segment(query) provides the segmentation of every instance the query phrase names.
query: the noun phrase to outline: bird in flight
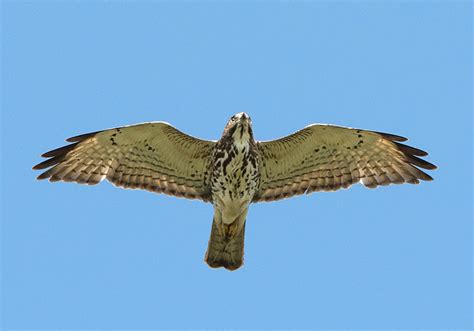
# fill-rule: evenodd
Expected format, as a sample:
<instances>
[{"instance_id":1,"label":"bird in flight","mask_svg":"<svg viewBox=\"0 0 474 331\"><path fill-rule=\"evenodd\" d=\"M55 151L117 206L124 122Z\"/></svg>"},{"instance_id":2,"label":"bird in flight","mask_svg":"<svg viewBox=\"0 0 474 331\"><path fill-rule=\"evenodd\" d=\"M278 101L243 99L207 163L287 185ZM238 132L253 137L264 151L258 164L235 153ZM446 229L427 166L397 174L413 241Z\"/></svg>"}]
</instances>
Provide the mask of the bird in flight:
<instances>
[{"instance_id":1,"label":"bird in flight","mask_svg":"<svg viewBox=\"0 0 474 331\"><path fill-rule=\"evenodd\" d=\"M183 133L165 122L151 122L88 133L67 139L71 144L46 152L42 156L49 159L34 166L35 170L48 169L36 178L93 185L105 179L120 187L144 190L213 203L214 211L213 221L205 260L211 268L223 267L229 270L236 270L243 264L245 224L250 203L276 200L318 191L333 191L359 183L371 189L381 185L408 183L418 184L420 180L429 181L433 179L419 168L434 170L436 166L420 158L428 154L424 151L400 143L408 139L397 135L330 125L314 124L283 138L269 141L256 141L253 135L251 118L245 113L239 113L231 117L218 141L202 140Z\"/></svg>"}]
</instances>

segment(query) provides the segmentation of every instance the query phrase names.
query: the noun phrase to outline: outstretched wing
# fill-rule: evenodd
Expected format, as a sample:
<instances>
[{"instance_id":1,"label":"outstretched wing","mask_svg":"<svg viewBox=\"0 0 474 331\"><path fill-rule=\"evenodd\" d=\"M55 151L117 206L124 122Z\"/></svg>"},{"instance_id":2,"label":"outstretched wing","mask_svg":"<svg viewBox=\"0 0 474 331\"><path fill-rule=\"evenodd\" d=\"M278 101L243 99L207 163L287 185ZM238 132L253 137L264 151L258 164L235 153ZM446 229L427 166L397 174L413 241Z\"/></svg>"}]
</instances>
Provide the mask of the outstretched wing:
<instances>
[{"instance_id":1,"label":"outstretched wing","mask_svg":"<svg viewBox=\"0 0 474 331\"><path fill-rule=\"evenodd\" d=\"M261 180L260 188L252 201L272 201L314 191L332 191L342 188L347 188L353 184L359 182L370 188L391 183L408 183L417 184L420 180L432 180L432 178L418 168L436 169L436 166L417 157L428 155L424 151L399 143L408 139L399 136L377 132L327 125L311 125L291 135L277 140L258 143L260 154Z\"/></svg>"},{"instance_id":2,"label":"outstretched wing","mask_svg":"<svg viewBox=\"0 0 474 331\"><path fill-rule=\"evenodd\" d=\"M47 152L41 156L49 158L32 169L50 169L39 175L37 179L48 179L52 181L63 181L95 185L105 178L114 184L125 188L142 189L182 197L200 199L206 201L210 201L210 189L206 183L213 149L215 142L202 140L187 135L179 131L167 123L159 122L152 122L106 130L82 135L66 139L72 144Z\"/></svg>"}]
</instances>

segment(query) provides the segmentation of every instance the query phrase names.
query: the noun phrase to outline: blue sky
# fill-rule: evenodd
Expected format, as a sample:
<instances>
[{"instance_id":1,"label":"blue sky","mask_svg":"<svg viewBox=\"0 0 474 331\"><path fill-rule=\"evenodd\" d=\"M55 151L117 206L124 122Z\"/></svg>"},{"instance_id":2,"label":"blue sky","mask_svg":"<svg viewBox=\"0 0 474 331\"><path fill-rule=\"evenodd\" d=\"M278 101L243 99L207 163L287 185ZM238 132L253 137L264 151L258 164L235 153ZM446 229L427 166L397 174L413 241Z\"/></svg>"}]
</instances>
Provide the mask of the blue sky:
<instances>
[{"instance_id":1,"label":"blue sky","mask_svg":"<svg viewBox=\"0 0 474 331\"><path fill-rule=\"evenodd\" d=\"M472 162L472 91L471 6L469 2L430 1L410 2L297 2L91 1L3 1L2 14L2 327L19 329L216 328L398 329L466 329L472 327ZM252 205L247 221L245 266L236 272L208 268L203 259L211 227L212 205L140 191L120 190L105 182L94 187L37 181L31 167L41 160L39 154L64 144L63 139L77 134L144 121L163 120L194 136L217 140L229 116L243 110L251 115L257 140L266 140L284 136L316 121L388 132L410 137L409 144L431 152L427 159L440 167L431 173L435 181L418 185L401 185L368 190L358 185L335 193L319 193L276 202Z\"/></svg>"}]
</instances>

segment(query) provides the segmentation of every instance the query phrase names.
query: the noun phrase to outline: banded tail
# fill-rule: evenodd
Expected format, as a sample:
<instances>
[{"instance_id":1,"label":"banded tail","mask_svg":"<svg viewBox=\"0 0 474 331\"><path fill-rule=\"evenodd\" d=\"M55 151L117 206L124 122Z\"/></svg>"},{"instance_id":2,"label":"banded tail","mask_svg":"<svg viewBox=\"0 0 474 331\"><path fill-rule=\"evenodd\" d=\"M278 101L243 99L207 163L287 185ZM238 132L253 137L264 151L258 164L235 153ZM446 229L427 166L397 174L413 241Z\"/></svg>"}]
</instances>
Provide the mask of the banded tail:
<instances>
[{"instance_id":1,"label":"banded tail","mask_svg":"<svg viewBox=\"0 0 474 331\"><path fill-rule=\"evenodd\" d=\"M222 234L220 233L215 220L213 220L212 228L209 243L205 258L206 263L213 268L225 267L224 268L232 271L237 269L242 266L243 262L244 248L245 222L239 231L233 235L229 234Z\"/></svg>"}]
</instances>

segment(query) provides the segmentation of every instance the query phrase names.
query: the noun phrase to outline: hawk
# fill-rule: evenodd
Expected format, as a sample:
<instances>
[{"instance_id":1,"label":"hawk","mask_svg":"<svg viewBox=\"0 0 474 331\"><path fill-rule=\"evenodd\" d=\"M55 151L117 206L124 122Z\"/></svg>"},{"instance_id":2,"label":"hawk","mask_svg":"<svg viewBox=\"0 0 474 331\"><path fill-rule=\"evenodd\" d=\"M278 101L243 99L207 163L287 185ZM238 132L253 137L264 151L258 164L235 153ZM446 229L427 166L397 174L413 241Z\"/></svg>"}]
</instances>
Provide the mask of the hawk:
<instances>
[{"instance_id":1,"label":"hawk","mask_svg":"<svg viewBox=\"0 0 474 331\"><path fill-rule=\"evenodd\" d=\"M202 140L183 133L166 122L153 122L121 127L84 134L67 139L72 144L52 150L41 155L48 159L36 165L33 169L48 169L36 178L93 185L105 179L120 187L144 190L213 203L214 211L213 221L205 260L211 268L223 267L229 270L238 269L243 263L245 222L250 204L263 201L273 201L297 195L319 191L334 191L359 182L370 189L382 185L406 183L418 184L420 180L429 181L433 178L420 169L436 170L436 166L420 158L428 154L424 151L400 143L408 139L397 135L331 125L313 124L288 136L273 141L256 141L253 136L251 118L245 113L238 113L230 118L219 141Z\"/></svg>"}]
</instances>

